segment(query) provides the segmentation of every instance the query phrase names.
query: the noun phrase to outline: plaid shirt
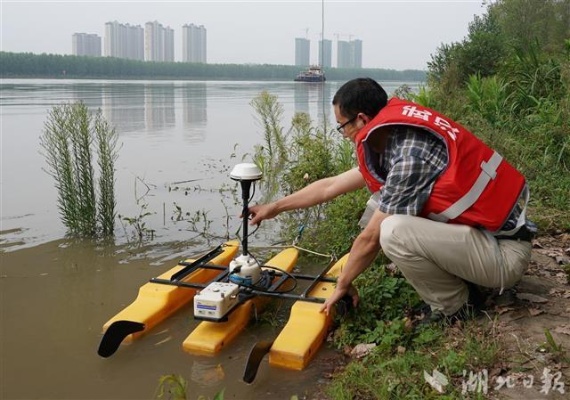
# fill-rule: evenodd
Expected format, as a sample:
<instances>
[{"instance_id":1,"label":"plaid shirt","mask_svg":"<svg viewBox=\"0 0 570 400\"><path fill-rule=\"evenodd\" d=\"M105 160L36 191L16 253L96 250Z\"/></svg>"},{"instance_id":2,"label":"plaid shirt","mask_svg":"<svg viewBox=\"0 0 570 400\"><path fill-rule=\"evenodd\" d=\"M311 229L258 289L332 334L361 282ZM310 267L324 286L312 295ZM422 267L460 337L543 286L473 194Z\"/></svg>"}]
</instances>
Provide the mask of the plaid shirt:
<instances>
[{"instance_id":1,"label":"plaid shirt","mask_svg":"<svg viewBox=\"0 0 570 400\"><path fill-rule=\"evenodd\" d=\"M380 211L391 214L419 215L431 193L436 179L446 168L448 161L447 150L443 139L417 128L402 125L393 127L388 137L386 146L382 154L379 154L379 160L377 172L385 181L385 185L381 188L378 202ZM508 230L514 228L521 209L518 205L509 217L502 230ZM527 225L532 231L536 231L534 224L527 220Z\"/></svg>"},{"instance_id":2,"label":"plaid shirt","mask_svg":"<svg viewBox=\"0 0 570 400\"><path fill-rule=\"evenodd\" d=\"M380 189L379 208L383 213L394 214L419 215L431 192L436 179L446 167L448 160L446 147L442 139L412 127L400 126L395 126L390 133L383 153L379 155L379 168L377 172L385 181L385 185Z\"/></svg>"}]
</instances>

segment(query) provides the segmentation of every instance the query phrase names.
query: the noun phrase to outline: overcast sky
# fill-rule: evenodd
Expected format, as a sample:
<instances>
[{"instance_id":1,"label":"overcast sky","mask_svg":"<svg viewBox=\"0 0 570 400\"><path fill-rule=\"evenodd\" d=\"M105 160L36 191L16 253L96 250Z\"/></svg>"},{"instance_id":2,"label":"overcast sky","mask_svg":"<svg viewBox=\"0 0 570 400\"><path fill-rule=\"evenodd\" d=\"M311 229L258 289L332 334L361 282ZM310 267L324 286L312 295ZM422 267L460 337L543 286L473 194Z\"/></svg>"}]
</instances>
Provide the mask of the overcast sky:
<instances>
[{"instance_id":1,"label":"overcast sky","mask_svg":"<svg viewBox=\"0 0 570 400\"><path fill-rule=\"evenodd\" d=\"M104 24L109 21L141 26L150 21L157 21L164 26L169 26L175 30L175 60L181 60L181 25L193 23L207 28L207 62L213 63L294 64L294 39L299 36L311 39L311 62L316 63L323 15L321 1L177 1L152 2L148 1L50 1L0 0L1 14L1 47L3 51L43 53L71 54L72 34L78 32L99 34L104 42ZM363 68L425 69L430 57L441 44L460 41L467 35L468 25L475 16L486 12L481 0L410 0L340 1L324 0L324 26L325 38L333 40L333 66L336 66L336 40L359 39L363 41Z\"/></svg>"}]
</instances>

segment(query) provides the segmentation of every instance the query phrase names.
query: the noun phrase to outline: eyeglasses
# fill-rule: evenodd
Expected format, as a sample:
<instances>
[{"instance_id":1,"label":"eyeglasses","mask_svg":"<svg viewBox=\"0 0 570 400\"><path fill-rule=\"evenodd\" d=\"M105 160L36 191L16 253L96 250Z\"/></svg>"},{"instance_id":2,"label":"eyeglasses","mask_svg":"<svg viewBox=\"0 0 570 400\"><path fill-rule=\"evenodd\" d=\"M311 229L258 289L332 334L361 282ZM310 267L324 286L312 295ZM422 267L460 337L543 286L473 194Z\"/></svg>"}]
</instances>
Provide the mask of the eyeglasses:
<instances>
[{"instance_id":1,"label":"eyeglasses","mask_svg":"<svg viewBox=\"0 0 570 400\"><path fill-rule=\"evenodd\" d=\"M341 124L336 125L336 130L343 135L345 126L353 122L357 119L358 115Z\"/></svg>"}]
</instances>

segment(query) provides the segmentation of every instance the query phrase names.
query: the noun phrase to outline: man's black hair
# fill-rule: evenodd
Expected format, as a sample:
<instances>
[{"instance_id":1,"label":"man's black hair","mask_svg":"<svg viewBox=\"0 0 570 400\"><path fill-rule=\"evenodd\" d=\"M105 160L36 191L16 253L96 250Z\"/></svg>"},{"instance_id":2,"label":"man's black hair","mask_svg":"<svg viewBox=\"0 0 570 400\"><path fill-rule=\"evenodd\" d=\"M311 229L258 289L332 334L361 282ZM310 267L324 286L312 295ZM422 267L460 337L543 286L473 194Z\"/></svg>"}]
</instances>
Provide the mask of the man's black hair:
<instances>
[{"instance_id":1,"label":"man's black hair","mask_svg":"<svg viewBox=\"0 0 570 400\"><path fill-rule=\"evenodd\" d=\"M340 113L347 118L353 118L359 113L363 113L372 119L387 103L387 94L383 88L374 80L370 78L357 78L347 82L340 87L333 98L332 105L338 105Z\"/></svg>"}]
</instances>

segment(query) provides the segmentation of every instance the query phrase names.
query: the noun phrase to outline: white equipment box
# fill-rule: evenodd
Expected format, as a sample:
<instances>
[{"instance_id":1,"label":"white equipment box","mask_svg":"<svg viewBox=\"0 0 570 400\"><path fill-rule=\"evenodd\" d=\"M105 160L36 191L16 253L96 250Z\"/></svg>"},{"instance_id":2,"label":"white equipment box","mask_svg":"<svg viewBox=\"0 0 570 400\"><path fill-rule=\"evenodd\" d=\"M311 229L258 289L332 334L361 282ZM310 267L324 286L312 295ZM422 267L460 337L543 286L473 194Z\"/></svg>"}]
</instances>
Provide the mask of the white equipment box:
<instances>
[{"instance_id":1,"label":"white equipment box","mask_svg":"<svg viewBox=\"0 0 570 400\"><path fill-rule=\"evenodd\" d=\"M214 320L223 318L238 301L239 286L233 283L225 282L213 282L194 296L194 316L200 318L214 319Z\"/></svg>"}]
</instances>

